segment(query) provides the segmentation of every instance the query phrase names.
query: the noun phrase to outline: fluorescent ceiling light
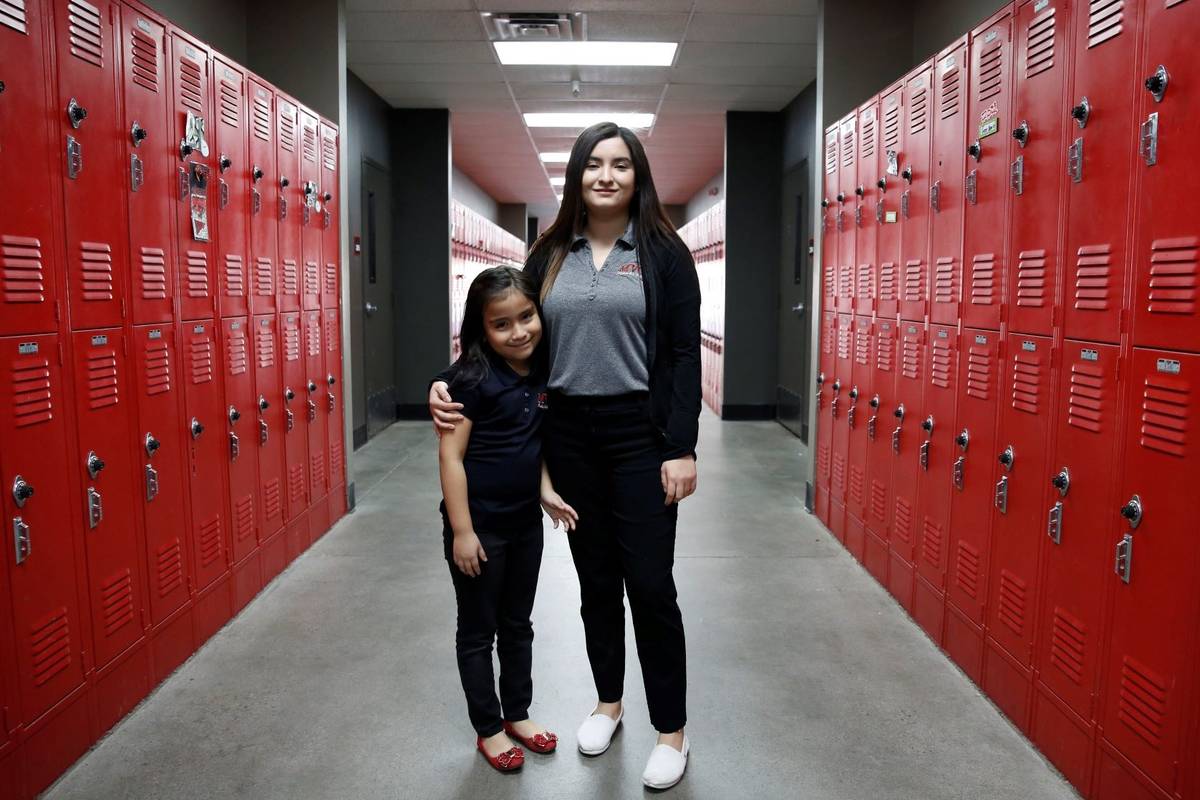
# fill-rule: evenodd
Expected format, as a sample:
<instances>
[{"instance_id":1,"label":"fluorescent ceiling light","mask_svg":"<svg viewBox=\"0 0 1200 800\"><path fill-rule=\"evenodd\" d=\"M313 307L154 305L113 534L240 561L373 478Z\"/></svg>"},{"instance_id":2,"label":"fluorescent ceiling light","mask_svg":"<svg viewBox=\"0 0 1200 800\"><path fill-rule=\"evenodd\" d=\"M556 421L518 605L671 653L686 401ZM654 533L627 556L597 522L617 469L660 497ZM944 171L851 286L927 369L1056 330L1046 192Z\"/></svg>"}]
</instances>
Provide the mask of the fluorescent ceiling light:
<instances>
[{"instance_id":1,"label":"fluorescent ceiling light","mask_svg":"<svg viewBox=\"0 0 1200 800\"><path fill-rule=\"evenodd\" d=\"M502 65L640 66L672 66L678 44L671 42L630 42L608 41L556 42L510 42L494 42L495 49Z\"/></svg>"},{"instance_id":2,"label":"fluorescent ceiling light","mask_svg":"<svg viewBox=\"0 0 1200 800\"><path fill-rule=\"evenodd\" d=\"M555 176L550 178L550 184L557 187L565 185L565 176Z\"/></svg>"},{"instance_id":3,"label":"fluorescent ceiling light","mask_svg":"<svg viewBox=\"0 0 1200 800\"><path fill-rule=\"evenodd\" d=\"M582 129L601 122L613 122L622 127L640 129L648 129L653 125L655 118L654 113L618 113L592 112L590 113L526 113L523 115L527 127L571 128Z\"/></svg>"},{"instance_id":4,"label":"fluorescent ceiling light","mask_svg":"<svg viewBox=\"0 0 1200 800\"><path fill-rule=\"evenodd\" d=\"M539 154L540 158L543 163L551 163L556 164L560 163L564 164L569 161L569 152L546 152Z\"/></svg>"}]
</instances>

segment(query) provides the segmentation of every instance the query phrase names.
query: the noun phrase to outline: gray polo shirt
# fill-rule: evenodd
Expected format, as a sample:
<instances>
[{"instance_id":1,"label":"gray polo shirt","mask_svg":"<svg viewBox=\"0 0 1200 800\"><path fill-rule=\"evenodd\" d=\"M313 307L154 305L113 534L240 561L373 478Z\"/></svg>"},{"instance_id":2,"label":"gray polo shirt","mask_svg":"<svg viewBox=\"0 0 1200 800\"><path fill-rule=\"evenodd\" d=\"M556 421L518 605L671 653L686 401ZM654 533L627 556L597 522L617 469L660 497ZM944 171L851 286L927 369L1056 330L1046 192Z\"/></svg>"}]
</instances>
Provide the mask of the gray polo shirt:
<instances>
[{"instance_id":1,"label":"gray polo shirt","mask_svg":"<svg viewBox=\"0 0 1200 800\"><path fill-rule=\"evenodd\" d=\"M550 388L574 396L609 396L648 390L649 376L646 336L646 304L632 221L617 241L600 270L595 269L591 246L583 235L576 236L543 306L549 329Z\"/></svg>"}]
</instances>

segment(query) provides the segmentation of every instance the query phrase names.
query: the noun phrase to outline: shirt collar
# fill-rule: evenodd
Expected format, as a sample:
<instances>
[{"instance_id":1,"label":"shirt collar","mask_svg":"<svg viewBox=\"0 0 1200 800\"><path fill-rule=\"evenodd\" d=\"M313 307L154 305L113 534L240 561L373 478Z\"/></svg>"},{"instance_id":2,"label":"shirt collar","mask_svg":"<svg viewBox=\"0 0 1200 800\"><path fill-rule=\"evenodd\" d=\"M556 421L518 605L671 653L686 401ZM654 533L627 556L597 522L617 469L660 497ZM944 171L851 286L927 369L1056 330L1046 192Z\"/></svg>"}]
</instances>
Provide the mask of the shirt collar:
<instances>
[{"instance_id":1,"label":"shirt collar","mask_svg":"<svg viewBox=\"0 0 1200 800\"><path fill-rule=\"evenodd\" d=\"M633 217L631 217L623 234L617 240L617 242L624 245L626 249L633 250L636 246L636 235ZM580 246L582 242L587 242L585 235L581 232L575 234L569 249L573 250Z\"/></svg>"}]
</instances>

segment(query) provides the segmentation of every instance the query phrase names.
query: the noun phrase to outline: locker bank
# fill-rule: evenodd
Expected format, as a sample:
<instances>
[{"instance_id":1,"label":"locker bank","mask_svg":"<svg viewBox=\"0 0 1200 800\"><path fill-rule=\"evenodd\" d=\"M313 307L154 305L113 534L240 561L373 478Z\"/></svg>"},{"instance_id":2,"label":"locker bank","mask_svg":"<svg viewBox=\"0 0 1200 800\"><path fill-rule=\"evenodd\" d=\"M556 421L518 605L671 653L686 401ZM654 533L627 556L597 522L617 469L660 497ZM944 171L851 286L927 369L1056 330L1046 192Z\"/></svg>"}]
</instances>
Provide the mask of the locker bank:
<instances>
[{"instance_id":1,"label":"locker bank","mask_svg":"<svg viewBox=\"0 0 1200 800\"><path fill-rule=\"evenodd\" d=\"M1194 188L1200 181L1200 0L700 0L549 2L493 0L0 0L0 504L0 798L286 798L645 797L640 770L655 741L638 662L627 656L623 721L606 755L577 753L575 730L596 704L567 533L547 525L534 617L532 714L560 736L554 755L527 754L518 775L500 775L474 752L455 663L455 597L440 536L438 450L427 407L429 380L462 354L469 286L490 267L520 266L569 198L567 155L582 129L612 118L643 142L663 209L692 258L699 293L697 493L680 502L673 571L687 635L688 769L670 794L698 798L1068 798L1200 800L1200 457L1193 408L1200 381L1199 223ZM659 61L631 54L643 43L666 49Z\"/></svg>"}]
</instances>

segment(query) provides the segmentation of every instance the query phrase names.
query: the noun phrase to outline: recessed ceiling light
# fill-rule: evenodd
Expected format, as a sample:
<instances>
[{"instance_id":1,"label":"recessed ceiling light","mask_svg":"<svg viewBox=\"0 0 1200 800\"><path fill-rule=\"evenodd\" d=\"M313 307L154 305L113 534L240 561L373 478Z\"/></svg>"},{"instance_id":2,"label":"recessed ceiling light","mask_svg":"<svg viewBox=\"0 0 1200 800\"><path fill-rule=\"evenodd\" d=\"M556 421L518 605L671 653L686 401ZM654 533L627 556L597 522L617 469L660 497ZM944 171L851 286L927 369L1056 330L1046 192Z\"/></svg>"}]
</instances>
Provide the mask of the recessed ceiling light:
<instances>
[{"instance_id":1,"label":"recessed ceiling light","mask_svg":"<svg viewBox=\"0 0 1200 800\"><path fill-rule=\"evenodd\" d=\"M560 187L565 185L565 176L554 176L549 179L552 186Z\"/></svg>"},{"instance_id":2,"label":"recessed ceiling light","mask_svg":"<svg viewBox=\"0 0 1200 800\"><path fill-rule=\"evenodd\" d=\"M554 42L494 42L495 49L502 65L672 66L678 44L671 42L630 42L608 41Z\"/></svg>"},{"instance_id":3,"label":"recessed ceiling light","mask_svg":"<svg viewBox=\"0 0 1200 800\"><path fill-rule=\"evenodd\" d=\"M540 158L543 163L560 164L558 163L566 164L569 160L569 152L547 152L539 154Z\"/></svg>"},{"instance_id":4,"label":"recessed ceiling light","mask_svg":"<svg viewBox=\"0 0 1200 800\"><path fill-rule=\"evenodd\" d=\"M527 113L523 114L527 127L571 128L582 129L601 122L611 121L622 127L641 129L648 129L653 125L655 118L654 113L616 113L593 112L589 113Z\"/></svg>"}]
</instances>

